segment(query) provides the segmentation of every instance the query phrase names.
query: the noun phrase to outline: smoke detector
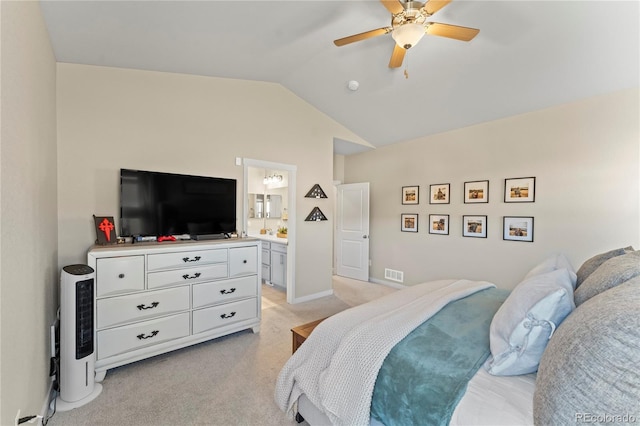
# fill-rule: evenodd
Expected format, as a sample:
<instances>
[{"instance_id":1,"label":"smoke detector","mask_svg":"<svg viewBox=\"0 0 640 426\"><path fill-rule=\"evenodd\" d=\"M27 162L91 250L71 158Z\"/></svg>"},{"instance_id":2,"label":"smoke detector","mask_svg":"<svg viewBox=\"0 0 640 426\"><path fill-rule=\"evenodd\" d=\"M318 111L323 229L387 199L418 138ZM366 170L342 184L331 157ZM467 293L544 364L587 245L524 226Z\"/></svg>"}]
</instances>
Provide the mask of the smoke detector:
<instances>
[{"instance_id":1,"label":"smoke detector","mask_svg":"<svg viewBox=\"0 0 640 426\"><path fill-rule=\"evenodd\" d=\"M355 80L352 80L348 82L347 87L352 91L354 91L358 90L359 86L359 82Z\"/></svg>"}]
</instances>

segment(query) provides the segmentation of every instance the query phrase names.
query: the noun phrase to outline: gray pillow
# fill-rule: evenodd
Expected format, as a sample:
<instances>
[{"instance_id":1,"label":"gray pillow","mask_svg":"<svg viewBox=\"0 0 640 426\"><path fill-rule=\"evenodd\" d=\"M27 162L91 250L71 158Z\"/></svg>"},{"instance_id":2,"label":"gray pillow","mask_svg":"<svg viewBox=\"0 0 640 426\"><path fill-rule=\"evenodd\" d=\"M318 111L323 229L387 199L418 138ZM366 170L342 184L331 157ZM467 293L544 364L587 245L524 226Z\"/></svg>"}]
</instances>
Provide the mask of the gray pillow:
<instances>
[{"instance_id":1,"label":"gray pillow","mask_svg":"<svg viewBox=\"0 0 640 426\"><path fill-rule=\"evenodd\" d=\"M634 251L632 247L628 247L626 248L621 248L612 250L596 255L585 261L577 271L577 277L576 288L581 285L584 280L592 273L603 263L607 260L612 258L618 256L622 255L630 251Z\"/></svg>"},{"instance_id":2,"label":"gray pillow","mask_svg":"<svg viewBox=\"0 0 640 426\"><path fill-rule=\"evenodd\" d=\"M535 425L552 425L590 423L596 424L635 423L640 419L640 334L640 276L591 298L573 311L557 329L547 346L539 365L533 404Z\"/></svg>"},{"instance_id":3,"label":"gray pillow","mask_svg":"<svg viewBox=\"0 0 640 426\"><path fill-rule=\"evenodd\" d=\"M574 292L574 298L576 306L578 306L591 298L636 276L640 275L640 251L632 251L632 252L619 256L611 258L603 263L591 274L585 279L580 287Z\"/></svg>"}]
</instances>

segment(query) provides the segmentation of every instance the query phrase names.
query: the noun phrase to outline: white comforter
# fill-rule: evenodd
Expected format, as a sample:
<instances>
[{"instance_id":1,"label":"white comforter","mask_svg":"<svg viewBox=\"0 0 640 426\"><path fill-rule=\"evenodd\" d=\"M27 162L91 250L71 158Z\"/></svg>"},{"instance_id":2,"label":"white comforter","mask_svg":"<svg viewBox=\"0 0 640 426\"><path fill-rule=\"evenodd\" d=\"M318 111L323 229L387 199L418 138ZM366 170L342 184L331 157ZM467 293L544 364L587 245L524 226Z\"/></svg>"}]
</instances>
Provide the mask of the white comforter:
<instances>
[{"instance_id":1,"label":"white comforter","mask_svg":"<svg viewBox=\"0 0 640 426\"><path fill-rule=\"evenodd\" d=\"M302 393L336 425L369 425L371 399L378 372L384 360L392 348L410 332L450 302L496 285L483 281L455 280L439 280L412 286L342 312L327 319L318 325L310 336L283 367L276 384L275 399L278 406L292 417L295 403Z\"/></svg>"}]
</instances>

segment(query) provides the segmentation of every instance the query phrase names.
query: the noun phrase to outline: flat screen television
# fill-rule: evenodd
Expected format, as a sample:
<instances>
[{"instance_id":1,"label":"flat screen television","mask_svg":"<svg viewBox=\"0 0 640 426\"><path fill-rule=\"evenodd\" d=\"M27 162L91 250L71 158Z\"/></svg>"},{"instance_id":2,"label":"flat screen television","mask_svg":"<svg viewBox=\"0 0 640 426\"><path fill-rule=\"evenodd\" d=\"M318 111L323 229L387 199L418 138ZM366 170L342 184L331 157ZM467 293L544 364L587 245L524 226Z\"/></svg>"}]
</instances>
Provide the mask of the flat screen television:
<instances>
[{"instance_id":1,"label":"flat screen television","mask_svg":"<svg viewBox=\"0 0 640 426\"><path fill-rule=\"evenodd\" d=\"M128 169L120 169L120 236L163 236L188 234L192 236L218 234L234 232L236 228L236 179L185 175Z\"/></svg>"}]
</instances>

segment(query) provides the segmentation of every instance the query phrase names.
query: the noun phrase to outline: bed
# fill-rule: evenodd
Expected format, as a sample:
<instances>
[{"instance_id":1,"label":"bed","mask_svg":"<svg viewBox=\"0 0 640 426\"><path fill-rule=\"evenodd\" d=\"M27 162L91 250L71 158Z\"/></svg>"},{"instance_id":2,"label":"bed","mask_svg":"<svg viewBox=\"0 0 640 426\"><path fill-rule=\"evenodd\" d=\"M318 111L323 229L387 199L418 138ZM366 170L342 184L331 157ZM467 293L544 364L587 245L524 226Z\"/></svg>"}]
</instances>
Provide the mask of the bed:
<instances>
[{"instance_id":1,"label":"bed","mask_svg":"<svg viewBox=\"0 0 640 426\"><path fill-rule=\"evenodd\" d=\"M339 313L322 322L282 368L276 384L275 401L288 415L311 425L498 425L639 422L640 417L640 251L627 247L597 254L583 263L576 272L563 254L554 254L534 267L512 291L505 291L488 282L465 280L439 280L412 286Z\"/></svg>"}]
</instances>

